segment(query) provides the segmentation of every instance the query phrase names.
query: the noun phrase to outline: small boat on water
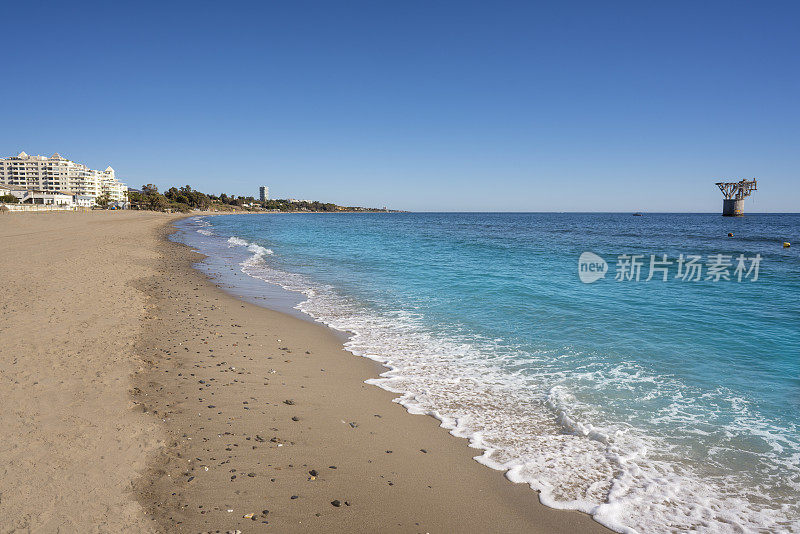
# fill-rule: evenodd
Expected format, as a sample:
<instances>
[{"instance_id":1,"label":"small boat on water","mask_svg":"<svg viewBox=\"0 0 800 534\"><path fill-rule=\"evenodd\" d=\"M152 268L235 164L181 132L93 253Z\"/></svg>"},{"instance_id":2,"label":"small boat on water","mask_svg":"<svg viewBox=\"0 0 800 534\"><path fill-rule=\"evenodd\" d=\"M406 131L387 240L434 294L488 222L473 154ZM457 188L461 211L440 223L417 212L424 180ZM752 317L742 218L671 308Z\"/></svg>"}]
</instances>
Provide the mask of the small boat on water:
<instances>
[{"instance_id":1,"label":"small boat on water","mask_svg":"<svg viewBox=\"0 0 800 534\"><path fill-rule=\"evenodd\" d=\"M638 212L634 213L633 212L632 216L643 216L643 214Z\"/></svg>"}]
</instances>

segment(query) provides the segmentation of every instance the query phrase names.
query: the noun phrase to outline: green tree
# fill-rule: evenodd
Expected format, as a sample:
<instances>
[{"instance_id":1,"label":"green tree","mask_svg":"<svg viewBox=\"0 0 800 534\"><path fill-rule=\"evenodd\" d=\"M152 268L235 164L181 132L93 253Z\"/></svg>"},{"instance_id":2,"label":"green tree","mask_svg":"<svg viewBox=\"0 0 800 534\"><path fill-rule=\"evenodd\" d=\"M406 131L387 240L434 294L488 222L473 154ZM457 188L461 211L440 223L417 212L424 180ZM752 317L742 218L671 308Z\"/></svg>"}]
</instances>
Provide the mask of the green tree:
<instances>
[{"instance_id":1,"label":"green tree","mask_svg":"<svg viewBox=\"0 0 800 534\"><path fill-rule=\"evenodd\" d=\"M143 209L143 204L145 199L143 194L139 192L128 190L128 200L130 203L131 209Z\"/></svg>"},{"instance_id":2,"label":"green tree","mask_svg":"<svg viewBox=\"0 0 800 534\"><path fill-rule=\"evenodd\" d=\"M106 208L108 207L111 201L109 193L105 193L102 195L98 196L95 200L96 204L101 207Z\"/></svg>"},{"instance_id":3,"label":"green tree","mask_svg":"<svg viewBox=\"0 0 800 534\"><path fill-rule=\"evenodd\" d=\"M169 201L164 195L158 194L148 196L147 203L148 209L155 211L165 211L170 205Z\"/></svg>"},{"instance_id":4,"label":"green tree","mask_svg":"<svg viewBox=\"0 0 800 534\"><path fill-rule=\"evenodd\" d=\"M158 187L153 184L147 184L142 186L142 194L146 196L150 196L158 194Z\"/></svg>"}]
</instances>

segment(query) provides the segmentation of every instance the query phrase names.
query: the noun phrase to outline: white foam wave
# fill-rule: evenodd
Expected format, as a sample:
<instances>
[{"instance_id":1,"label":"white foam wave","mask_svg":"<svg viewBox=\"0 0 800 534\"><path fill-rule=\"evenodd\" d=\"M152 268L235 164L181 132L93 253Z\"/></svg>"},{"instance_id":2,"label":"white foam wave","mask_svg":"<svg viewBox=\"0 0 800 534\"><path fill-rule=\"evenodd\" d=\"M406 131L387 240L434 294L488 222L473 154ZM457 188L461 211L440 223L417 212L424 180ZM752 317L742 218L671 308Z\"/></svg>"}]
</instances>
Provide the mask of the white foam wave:
<instances>
[{"instance_id":1,"label":"white foam wave","mask_svg":"<svg viewBox=\"0 0 800 534\"><path fill-rule=\"evenodd\" d=\"M345 346L352 353L382 362L390 370L367 382L399 394L397 401L412 413L433 415L454 435L469 439L471 446L482 450L476 461L504 472L511 481L528 484L539 492L542 503L553 508L582 510L618 532L800 532L800 511L795 497L800 491L800 454L784 455L783 450L800 450L800 433L770 424L744 400L724 390L709 392L689 389L671 376L655 376L630 361L613 364L592 354L519 353L513 346L503 345L503 340L438 334L430 330L423 316L407 311L375 313L329 286L313 284L300 275L279 270L263 259L273 251L238 237L230 237L228 247L243 247L253 254L240 264L244 273L308 297L297 308L329 326L354 333ZM762 480L720 469L744 438L759 440L761 457L745 459L758 465ZM682 457L688 448L676 445L676 438L689 440L701 436L716 444L697 458ZM684 433L680 436L654 432L645 433L639 428L663 429ZM620 398L613 411L602 407ZM731 412L739 414L731 420L721 416ZM719 406L716 412L702 406ZM784 498L776 499L776 487Z\"/></svg>"},{"instance_id":2,"label":"white foam wave","mask_svg":"<svg viewBox=\"0 0 800 534\"><path fill-rule=\"evenodd\" d=\"M591 422L603 420L596 407L580 402L571 392L582 381L600 384L606 381L642 397L663 400L668 391L681 391L673 379L651 376L634 364L626 363L601 371L588 357L584 359L585 370L565 374L551 362L577 356L544 354L525 369L526 373L511 373L498 367L497 354L505 354L510 361L520 356L499 345L502 340L481 340L480 344L449 339L426 332L424 318L406 311L382 316L368 312L356 302L335 293L332 288L315 286L299 275L281 271L262 262L242 262L244 273L309 297L297 308L333 328L354 333L345 346L352 353L379 361L390 368L378 378L366 381L401 395L396 401L413 413L435 416L454 435L469 439L471 446L485 451L475 459L485 465L505 472L510 481L526 483L539 492L542 503L555 508L580 510L592 515L597 521L619 532L673 532L691 530L699 532L800 532L797 506L771 503L767 493L745 478L700 471L699 466L674 461L673 446L662 436L644 434L625 421L600 425ZM690 401L678 395L668 407L654 415L676 421L709 415L690 411ZM774 442L792 439L772 428ZM800 490L800 477L796 478L790 490Z\"/></svg>"},{"instance_id":3,"label":"white foam wave","mask_svg":"<svg viewBox=\"0 0 800 534\"><path fill-rule=\"evenodd\" d=\"M266 255L272 255L273 251L271 250L256 244L249 244L247 248L249 251L254 253L254 255L260 257Z\"/></svg>"},{"instance_id":4,"label":"white foam wave","mask_svg":"<svg viewBox=\"0 0 800 534\"><path fill-rule=\"evenodd\" d=\"M194 226L200 227L196 231L202 235L209 236L216 235L210 229L211 225L207 218L203 217L194 217L190 219Z\"/></svg>"},{"instance_id":5,"label":"white foam wave","mask_svg":"<svg viewBox=\"0 0 800 534\"><path fill-rule=\"evenodd\" d=\"M245 240L235 236L228 238L229 246L237 246L246 247L248 251L252 252L254 255L247 259L248 264L256 262L266 255L272 255L274 252L270 249L264 247L255 243L251 243Z\"/></svg>"}]
</instances>

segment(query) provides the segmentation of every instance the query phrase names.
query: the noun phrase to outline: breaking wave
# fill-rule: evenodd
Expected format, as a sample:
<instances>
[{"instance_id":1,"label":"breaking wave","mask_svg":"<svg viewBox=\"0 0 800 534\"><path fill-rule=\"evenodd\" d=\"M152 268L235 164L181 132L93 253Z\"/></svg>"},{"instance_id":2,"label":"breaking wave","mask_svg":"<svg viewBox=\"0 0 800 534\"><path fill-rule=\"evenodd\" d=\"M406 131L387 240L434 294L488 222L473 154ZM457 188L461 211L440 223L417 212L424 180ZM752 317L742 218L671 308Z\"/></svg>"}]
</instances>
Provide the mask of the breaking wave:
<instances>
[{"instance_id":1,"label":"breaking wave","mask_svg":"<svg viewBox=\"0 0 800 534\"><path fill-rule=\"evenodd\" d=\"M577 388L630 389L655 398L675 397L668 407L654 415L678 423L682 417L714 418L689 401L696 392L670 378L653 376L634 363L622 363L608 370L603 360L587 354L523 353L494 339L441 336L429 331L421 315L401 310L389 315L376 314L337 292L334 287L315 285L300 275L275 269L263 261L247 261L241 263L243 273L308 297L297 308L324 324L353 334L344 347L352 353L378 361L390 369L368 382L400 395L396 401L412 413L435 416L453 435L468 439L471 447L484 450L475 460L505 473L511 482L523 483L540 492L540 502L552 508L580 510L617 532L755 532L800 531L800 524L787 522L787 510L772 505L766 493L743 477L707 475L697 466L679 463L672 446L662 436L644 433L625 420L600 425L601 415L594 407L580 403L571 391ZM776 449L785 439L800 447L797 440L776 428L764 430ZM505 363L526 360L525 372L508 373L497 357ZM719 390L717 400L746 407L747 401ZM723 430L732 442L741 438L742 432L730 427ZM800 476L794 482L794 490L800 489Z\"/></svg>"},{"instance_id":2,"label":"breaking wave","mask_svg":"<svg viewBox=\"0 0 800 534\"><path fill-rule=\"evenodd\" d=\"M389 370L368 382L400 395L396 400L411 413L433 415L454 435L468 439L471 447L482 450L475 460L505 473L508 479L539 491L542 503L553 508L581 510L618 532L800 532L800 507L795 496L800 494L800 454L786 456L786 451L800 451L800 428L782 426L757 410L749 400L722 386L710 391L689 385L674 376L659 374L635 361L610 359L607 355L567 350L532 350L502 340L484 337L461 324L431 325L424 315L408 308L378 311L331 285L316 283L302 275L283 270L270 259L271 250L235 236L227 239L227 247L240 247L252 254L239 263L242 273L307 297L296 308L332 328L352 333L344 347L352 353L383 363ZM737 462L753 466L760 479L724 468ZM700 442L714 444L693 458L686 451ZM742 454L741 450L756 450L759 454Z\"/></svg>"},{"instance_id":3,"label":"breaking wave","mask_svg":"<svg viewBox=\"0 0 800 534\"><path fill-rule=\"evenodd\" d=\"M248 251L252 252L253 256L246 261L250 262L254 262L266 255L272 255L273 251L272 250L253 243L250 243L235 236L228 239L229 246L237 246L246 247Z\"/></svg>"}]
</instances>

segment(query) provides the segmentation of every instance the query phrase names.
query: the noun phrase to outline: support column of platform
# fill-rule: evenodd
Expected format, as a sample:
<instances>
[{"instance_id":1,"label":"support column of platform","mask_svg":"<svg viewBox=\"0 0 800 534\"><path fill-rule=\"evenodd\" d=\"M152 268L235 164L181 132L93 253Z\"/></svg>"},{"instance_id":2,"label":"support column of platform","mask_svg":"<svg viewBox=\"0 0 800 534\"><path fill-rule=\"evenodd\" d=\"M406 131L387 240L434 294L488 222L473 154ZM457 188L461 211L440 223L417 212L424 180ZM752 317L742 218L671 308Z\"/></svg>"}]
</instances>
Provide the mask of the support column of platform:
<instances>
[{"instance_id":1,"label":"support column of platform","mask_svg":"<svg viewBox=\"0 0 800 534\"><path fill-rule=\"evenodd\" d=\"M739 217L743 216L744 199L723 199L723 211L722 216L728 216Z\"/></svg>"}]
</instances>

